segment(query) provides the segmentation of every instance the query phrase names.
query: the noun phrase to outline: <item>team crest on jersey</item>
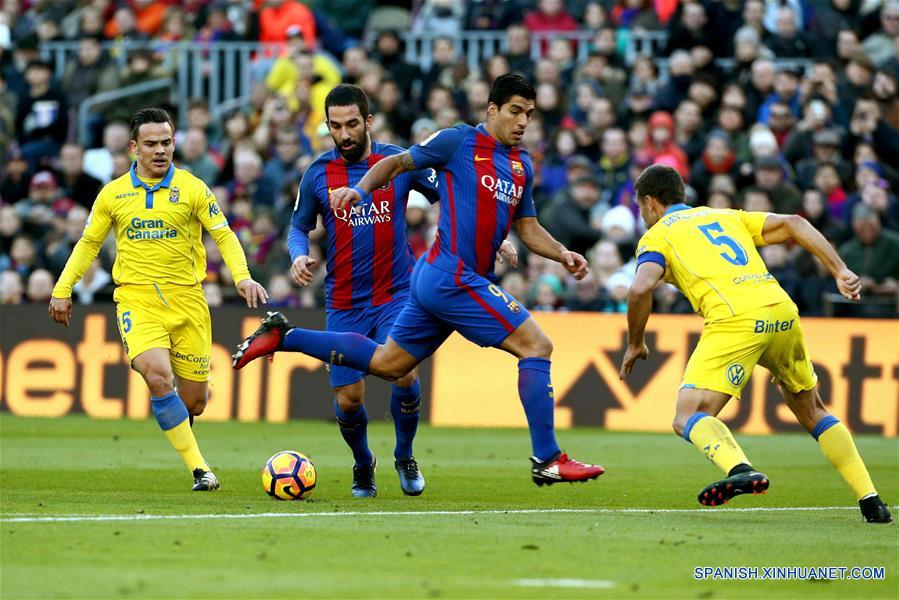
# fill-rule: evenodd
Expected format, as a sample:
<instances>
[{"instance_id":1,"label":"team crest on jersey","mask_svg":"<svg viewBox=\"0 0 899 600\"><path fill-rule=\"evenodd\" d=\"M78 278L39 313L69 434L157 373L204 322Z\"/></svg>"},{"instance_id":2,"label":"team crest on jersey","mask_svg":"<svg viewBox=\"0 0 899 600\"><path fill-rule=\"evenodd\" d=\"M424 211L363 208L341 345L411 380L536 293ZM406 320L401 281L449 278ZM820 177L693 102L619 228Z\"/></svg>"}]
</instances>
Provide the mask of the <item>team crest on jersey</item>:
<instances>
[{"instance_id":1,"label":"team crest on jersey","mask_svg":"<svg viewBox=\"0 0 899 600\"><path fill-rule=\"evenodd\" d=\"M518 176L524 176L524 171L523 166L521 162L516 160L511 160L510 162L513 173Z\"/></svg>"},{"instance_id":2,"label":"team crest on jersey","mask_svg":"<svg viewBox=\"0 0 899 600\"><path fill-rule=\"evenodd\" d=\"M178 203L180 198L180 189L177 187L171 187L169 195L169 201L172 203Z\"/></svg>"}]
</instances>

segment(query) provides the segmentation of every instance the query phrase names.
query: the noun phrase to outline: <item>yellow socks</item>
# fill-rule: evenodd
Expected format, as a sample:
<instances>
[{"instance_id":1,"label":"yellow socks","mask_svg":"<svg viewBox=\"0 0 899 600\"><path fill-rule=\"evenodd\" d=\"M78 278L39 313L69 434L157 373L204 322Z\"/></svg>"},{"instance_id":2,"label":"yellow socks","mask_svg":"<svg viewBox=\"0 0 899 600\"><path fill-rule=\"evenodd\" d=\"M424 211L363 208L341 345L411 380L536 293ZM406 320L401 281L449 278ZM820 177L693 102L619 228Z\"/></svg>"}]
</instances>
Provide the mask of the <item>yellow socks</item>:
<instances>
[{"instance_id":1,"label":"yellow socks","mask_svg":"<svg viewBox=\"0 0 899 600\"><path fill-rule=\"evenodd\" d=\"M699 449L706 457L727 474L736 466L740 464L751 464L725 424L716 418L706 413L701 412L693 415L688 421L684 429L683 437Z\"/></svg>"},{"instance_id":2,"label":"yellow socks","mask_svg":"<svg viewBox=\"0 0 899 600\"><path fill-rule=\"evenodd\" d=\"M210 468L202 456L188 420L186 419L172 429L164 431L171 444L181 456L189 471L199 468L205 471L210 471Z\"/></svg>"},{"instance_id":3,"label":"yellow socks","mask_svg":"<svg viewBox=\"0 0 899 600\"><path fill-rule=\"evenodd\" d=\"M818 442L824 454L852 489L857 499L876 493L868 471L858 452L850 433L842 423L831 414L819 421L811 434Z\"/></svg>"}]
</instances>

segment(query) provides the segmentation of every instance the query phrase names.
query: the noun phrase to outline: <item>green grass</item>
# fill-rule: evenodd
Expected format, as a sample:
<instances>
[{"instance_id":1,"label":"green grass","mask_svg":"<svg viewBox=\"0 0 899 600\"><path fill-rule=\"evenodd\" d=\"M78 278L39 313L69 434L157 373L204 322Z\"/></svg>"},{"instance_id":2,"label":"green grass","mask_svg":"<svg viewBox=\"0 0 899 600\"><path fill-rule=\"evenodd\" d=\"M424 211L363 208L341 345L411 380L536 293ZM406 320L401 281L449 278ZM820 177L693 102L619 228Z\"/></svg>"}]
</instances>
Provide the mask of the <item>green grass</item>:
<instances>
[{"instance_id":1,"label":"green grass","mask_svg":"<svg viewBox=\"0 0 899 600\"><path fill-rule=\"evenodd\" d=\"M392 425L373 423L368 437L381 461L378 498L358 501L349 497L351 459L334 424L317 422L277 424L197 423L197 438L224 486L217 494L191 494L189 474L152 421L94 421L79 416L53 420L25 419L2 415L0 423L0 598L229 598L266 597L440 598L733 597L895 598L899 593L899 537L895 526L864 526L857 510L739 512L731 507L855 506L850 492L808 436L740 437L745 451L773 481L769 495L737 498L725 508L686 512L604 512L600 509L697 509L695 493L719 474L694 448L671 435L612 433L586 428L560 432L560 440L574 457L603 463L609 472L594 483L537 488L528 479L528 434L521 430L420 429L415 451L429 484L423 497L404 498L392 469ZM694 581L693 570L697 566L799 567L820 566L878 566L886 569L884 581ZM308 453L318 468L319 484L306 502L276 502L263 493L258 472L267 457L284 448ZM862 436L856 441L883 496L895 503L899 497L899 441ZM249 515L275 512L284 517L234 519L218 518L138 521L11 522L15 515ZM612 588L521 587L515 579L610 580ZM594 511L573 513L489 513L481 511L561 508ZM470 514L345 514L355 512L476 511Z\"/></svg>"}]
</instances>

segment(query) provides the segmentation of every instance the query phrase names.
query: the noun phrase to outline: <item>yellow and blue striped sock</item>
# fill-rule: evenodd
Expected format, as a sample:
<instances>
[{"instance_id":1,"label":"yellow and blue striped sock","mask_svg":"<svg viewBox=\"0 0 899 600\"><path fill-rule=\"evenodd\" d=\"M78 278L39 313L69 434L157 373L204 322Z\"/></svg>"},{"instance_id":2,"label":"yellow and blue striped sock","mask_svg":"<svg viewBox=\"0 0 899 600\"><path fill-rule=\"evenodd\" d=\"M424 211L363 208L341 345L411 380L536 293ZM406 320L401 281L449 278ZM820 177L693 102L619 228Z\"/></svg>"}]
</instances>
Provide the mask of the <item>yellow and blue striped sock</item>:
<instances>
[{"instance_id":1,"label":"yellow and blue striped sock","mask_svg":"<svg viewBox=\"0 0 899 600\"><path fill-rule=\"evenodd\" d=\"M193 472L197 468L207 471L211 470L200 452L189 422L187 409L175 390L174 391L164 396L151 398L152 409L159 425L174 448L181 456L189 471Z\"/></svg>"},{"instance_id":2,"label":"yellow and blue striped sock","mask_svg":"<svg viewBox=\"0 0 899 600\"><path fill-rule=\"evenodd\" d=\"M703 453L706 457L727 474L735 467L742 464L750 465L749 461L740 446L738 445L728 427L718 419L704 412L697 412L689 418L684 429L683 437Z\"/></svg>"},{"instance_id":3,"label":"yellow and blue striped sock","mask_svg":"<svg viewBox=\"0 0 899 600\"><path fill-rule=\"evenodd\" d=\"M855 494L858 500L877 493L865 465L859 454L849 431L840 421L830 414L820 420L813 429L812 435L818 442L824 454L851 488Z\"/></svg>"}]
</instances>

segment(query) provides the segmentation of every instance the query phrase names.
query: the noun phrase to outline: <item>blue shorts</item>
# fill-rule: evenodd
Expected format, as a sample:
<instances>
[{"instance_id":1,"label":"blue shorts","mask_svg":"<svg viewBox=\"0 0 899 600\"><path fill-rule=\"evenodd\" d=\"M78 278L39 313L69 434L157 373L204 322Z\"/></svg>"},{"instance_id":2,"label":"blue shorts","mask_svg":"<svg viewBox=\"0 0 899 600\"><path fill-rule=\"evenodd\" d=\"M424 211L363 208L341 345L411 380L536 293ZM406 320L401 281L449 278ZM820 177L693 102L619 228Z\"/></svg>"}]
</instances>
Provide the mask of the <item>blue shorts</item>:
<instances>
[{"instance_id":1,"label":"blue shorts","mask_svg":"<svg viewBox=\"0 0 899 600\"><path fill-rule=\"evenodd\" d=\"M513 332L531 316L521 303L497 285L468 269L460 269L454 274L436 267L424 260L418 260L412 274L411 295L409 301L396 320L390 334L391 338L420 362L432 354L447 338L453 331L457 331L467 339L483 347L497 347Z\"/></svg>"},{"instance_id":2,"label":"blue shorts","mask_svg":"<svg viewBox=\"0 0 899 600\"><path fill-rule=\"evenodd\" d=\"M385 342L396 319L408 300L408 292L402 292L394 295L394 300L380 306L359 308L342 310L338 309L330 309L326 311L326 330L337 332L352 332L362 334L380 344ZM331 365L329 367L330 384L334 388L350 385L361 380L366 376L364 372L342 366Z\"/></svg>"}]
</instances>

